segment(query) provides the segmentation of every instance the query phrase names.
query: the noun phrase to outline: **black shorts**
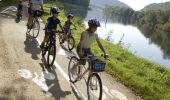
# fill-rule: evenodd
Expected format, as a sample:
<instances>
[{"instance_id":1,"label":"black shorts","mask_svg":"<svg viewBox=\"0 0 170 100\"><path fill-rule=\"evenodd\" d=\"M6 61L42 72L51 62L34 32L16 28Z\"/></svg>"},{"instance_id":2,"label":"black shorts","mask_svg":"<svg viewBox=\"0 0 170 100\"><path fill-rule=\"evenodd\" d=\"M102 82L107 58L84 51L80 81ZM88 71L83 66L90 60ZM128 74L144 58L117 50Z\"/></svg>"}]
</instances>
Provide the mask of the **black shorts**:
<instances>
[{"instance_id":1,"label":"black shorts","mask_svg":"<svg viewBox=\"0 0 170 100\"><path fill-rule=\"evenodd\" d=\"M36 10L35 11L30 9L31 8L28 8L28 12L29 14L37 17L41 17L43 13L42 11Z\"/></svg>"},{"instance_id":2,"label":"black shorts","mask_svg":"<svg viewBox=\"0 0 170 100\"><path fill-rule=\"evenodd\" d=\"M88 56L86 55L93 55L93 53L92 53L90 48L83 48L83 52L84 56L80 56L80 51L78 46L76 50L76 51L80 59L79 62L81 65L85 65L86 63L86 59L83 59Z\"/></svg>"},{"instance_id":3,"label":"black shorts","mask_svg":"<svg viewBox=\"0 0 170 100\"><path fill-rule=\"evenodd\" d=\"M45 36L47 36L47 37L55 35L55 33L50 32L46 30L45 32Z\"/></svg>"}]
</instances>

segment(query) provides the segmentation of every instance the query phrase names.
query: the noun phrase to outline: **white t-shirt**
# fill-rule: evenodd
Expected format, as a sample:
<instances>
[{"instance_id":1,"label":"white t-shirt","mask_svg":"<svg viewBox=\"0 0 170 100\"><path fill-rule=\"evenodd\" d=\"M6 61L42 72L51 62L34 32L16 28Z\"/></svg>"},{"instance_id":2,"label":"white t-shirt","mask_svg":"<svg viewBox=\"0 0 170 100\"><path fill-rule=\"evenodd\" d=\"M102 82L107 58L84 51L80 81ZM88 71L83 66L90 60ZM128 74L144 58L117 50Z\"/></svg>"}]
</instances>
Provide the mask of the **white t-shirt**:
<instances>
[{"instance_id":1,"label":"white t-shirt","mask_svg":"<svg viewBox=\"0 0 170 100\"><path fill-rule=\"evenodd\" d=\"M97 34L95 33L90 33L86 31L82 32L83 37L82 42L82 48L91 48L91 46L96 40Z\"/></svg>"},{"instance_id":2,"label":"white t-shirt","mask_svg":"<svg viewBox=\"0 0 170 100\"><path fill-rule=\"evenodd\" d=\"M32 4L32 10L41 10L41 5L43 5L43 0L32 0L30 1Z\"/></svg>"}]
</instances>

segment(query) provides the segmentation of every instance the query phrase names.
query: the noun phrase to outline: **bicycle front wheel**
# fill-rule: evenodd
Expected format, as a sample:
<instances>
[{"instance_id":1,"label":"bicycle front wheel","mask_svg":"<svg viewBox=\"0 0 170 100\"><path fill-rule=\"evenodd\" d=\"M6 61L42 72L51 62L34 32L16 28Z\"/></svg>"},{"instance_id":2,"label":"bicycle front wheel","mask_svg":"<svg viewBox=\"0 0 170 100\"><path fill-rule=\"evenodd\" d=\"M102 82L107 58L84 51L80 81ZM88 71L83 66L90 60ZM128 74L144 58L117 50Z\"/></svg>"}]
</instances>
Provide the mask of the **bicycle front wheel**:
<instances>
[{"instance_id":1,"label":"bicycle front wheel","mask_svg":"<svg viewBox=\"0 0 170 100\"><path fill-rule=\"evenodd\" d=\"M33 21L33 28L32 26L33 30L33 38L37 38L39 34L40 26L38 19L34 18Z\"/></svg>"},{"instance_id":2,"label":"bicycle front wheel","mask_svg":"<svg viewBox=\"0 0 170 100\"><path fill-rule=\"evenodd\" d=\"M44 47L40 50L42 50L42 57L44 57L46 53L47 49L46 51L47 47Z\"/></svg>"},{"instance_id":3,"label":"bicycle front wheel","mask_svg":"<svg viewBox=\"0 0 170 100\"><path fill-rule=\"evenodd\" d=\"M53 66L54 60L55 62L56 52L56 46L55 45L51 45L48 50L47 63L49 66Z\"/></svg>"},{"instance_id":4,"label":"bicycle front wheel","mask_svg":"<svg viewBox=\"0 0 170 100\"><path fill-rule=\"evenodd\" d=\"M74 82L78 81L76 80L80 73L80 66L76 66L77 63L78 65L78 61L79 62L77 57L73 56L73 58L72 56L69 62L68 71L70 82L76 83Z\"/></svg>"},{"instance_id":5,"label":"bicycle front wheel","mask_svg":"<svg viewBox=\"0 0 170 100\"><path fill-rule=\"evenodd\" d=\"M88 99L91 100L102 100L102 83L100 77L97 73L95 73L91 74L88 78L87 85L87 89Z\"/></svg>"},{"instance_id":6,"label":"bicycle front wheel","mask_svg":"<svg viewBox=\"0 0 170 100\"><path fill-rule=\"evenodd\" d=\"M75 41L73 37L71 35L68 40L68 49L71 51L74 47L75 45Z\"/></svg>"}]
</instances>

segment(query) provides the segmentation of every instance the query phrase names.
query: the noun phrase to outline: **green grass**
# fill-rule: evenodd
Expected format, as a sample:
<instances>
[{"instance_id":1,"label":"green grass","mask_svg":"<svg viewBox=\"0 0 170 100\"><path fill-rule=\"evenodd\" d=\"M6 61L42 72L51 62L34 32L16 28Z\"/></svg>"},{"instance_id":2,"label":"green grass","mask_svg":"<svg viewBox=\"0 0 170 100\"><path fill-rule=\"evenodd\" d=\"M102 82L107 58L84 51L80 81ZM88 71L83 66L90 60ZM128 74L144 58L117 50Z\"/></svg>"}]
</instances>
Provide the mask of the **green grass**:
<instances>
[{"instance_id":1,"label":"green grass","mask_svg":"<svg viewBox=\"0 0 170 100\"><path fill-rule=\"evenodd\" d=\"M128 51L128 50L124 48L120 45L116 45L109 42L101 39L102 43L105 47L107 52L110 56L110 61L107 61L106 72L113 76L114 77L119 81L132 90L138 95L142 97L143 99L148 100L169 100L170 98L170 70L165 68L164 66L160 66L160 65L144 59L136 56ZM83 19L77 18L75 18L73 22L77 27L78 31L74 31L74 36L77 44L80 38L80 35L83 30L85 30L82 20ZM45 16L42 17L43 20L46 20L49 14L49 4L44 4L45 10ZM64 10L60 13L59 18L63 24L66 19L65 15ZM95 43L93 46L93 52L96 54L101 54L101 52ZM60 5L59 3L56 5Z\"/></svg>"},{"instance_id":2,"label":"green grass","mask_svg":"<svg viewBox=\"0 0 170 100\"><path fill-rule=\"evenodd\" d=\"M4 7L8 5L12 5L16 3L18 1L16 0L0 0L0 10L3 6Z\"/></svg>"}]
</instances>

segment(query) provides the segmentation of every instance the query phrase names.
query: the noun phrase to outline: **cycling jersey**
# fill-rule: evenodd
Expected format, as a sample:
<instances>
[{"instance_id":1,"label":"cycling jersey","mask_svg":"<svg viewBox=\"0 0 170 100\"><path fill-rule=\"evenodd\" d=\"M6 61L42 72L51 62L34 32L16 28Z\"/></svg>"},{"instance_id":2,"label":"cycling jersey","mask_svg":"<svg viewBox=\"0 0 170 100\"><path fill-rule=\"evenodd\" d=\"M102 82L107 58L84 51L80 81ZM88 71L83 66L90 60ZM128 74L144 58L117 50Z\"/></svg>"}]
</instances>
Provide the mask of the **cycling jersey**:
<instances>
[{"instance_id":1,"label":"cycling jersey","mask_svg":"<svg viewBox=\"0 0 170 100\"><path fill-rule=\"evenodd\" d=\"M52 16L47 19L48 23L46 28L49 30L56 30L58 24L60 24L60 20L57 18L53 16Z\"/></svg>"},{"instance_id":2,"label":"cycling jersey","mask_svg":"<svg viewBox=\"0 0 170 100\"><path fill-rule=\"evenodd\" d=\"M90 33L87 31L86 31L82 33L83 38L81 42L82 42L82 46L81 44L82 48L91 48L91 46L96 40L96 38L97 34L95 33Z\"/></svg>"},{"instance_id":3,"label":"cycling jersey","mask_svg":"<svg viewBox=\"0 0 170 100\"><path fill-rule=\"evenodd\" d=\"M72 22L68 21L66 21L63 27L65 31L68 31L69 30L71 25L72 25Z\"/></svg>"},{"instance_id":4,"label":"cycling jersey","mask_svg":"<svg viewBox=\"0 0 170 100\"><path fill-rule=\"evenodd\" d=\"M18 11L22 11L23 7L23 5L22 4L18 4L17 9Z\"/></svg>"}]
</instances>

